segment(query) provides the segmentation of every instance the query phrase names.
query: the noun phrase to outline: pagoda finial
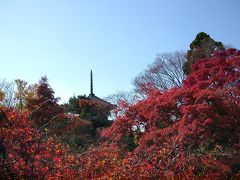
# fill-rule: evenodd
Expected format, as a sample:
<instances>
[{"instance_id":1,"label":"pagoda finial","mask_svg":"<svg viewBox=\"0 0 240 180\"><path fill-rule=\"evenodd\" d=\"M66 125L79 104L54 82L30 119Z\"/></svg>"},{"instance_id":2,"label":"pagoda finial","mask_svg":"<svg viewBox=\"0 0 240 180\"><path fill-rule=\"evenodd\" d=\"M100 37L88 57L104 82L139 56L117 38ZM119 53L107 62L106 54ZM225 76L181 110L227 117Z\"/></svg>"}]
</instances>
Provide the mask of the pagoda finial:
<instances>
[{"instance_id":1,"label":"pagoda finial","mask_svg":"<svg viewBox=\"0 0 240 180\"><path fill-rule=\"evenodd\" d=\"M90 76L90 95L94 95L93 90L93 74L91 69Z\"/></svg>"}]
</instances>

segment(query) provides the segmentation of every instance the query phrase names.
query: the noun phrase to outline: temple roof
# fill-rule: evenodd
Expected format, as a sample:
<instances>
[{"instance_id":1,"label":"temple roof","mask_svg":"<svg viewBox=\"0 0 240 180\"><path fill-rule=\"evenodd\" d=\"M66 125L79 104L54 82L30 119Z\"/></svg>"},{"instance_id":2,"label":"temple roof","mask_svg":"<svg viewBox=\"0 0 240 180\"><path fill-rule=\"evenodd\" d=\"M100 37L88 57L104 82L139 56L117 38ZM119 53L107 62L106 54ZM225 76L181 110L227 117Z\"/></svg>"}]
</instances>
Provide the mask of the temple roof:
<instances>
[{"instance_id":1,"label":"temple roof","mask_svg":"<svg viewBox=\"0 0 240 180\"><path fill-rule=\"evenodd\" d=\"M110 108L112 109L116 108L116 105L114 105L96 96L93 92L93 74L91 69L90 76L90 93L88 97L90 100L96 101L108 107L112 107Z\"/></svg>"}]
</instances>

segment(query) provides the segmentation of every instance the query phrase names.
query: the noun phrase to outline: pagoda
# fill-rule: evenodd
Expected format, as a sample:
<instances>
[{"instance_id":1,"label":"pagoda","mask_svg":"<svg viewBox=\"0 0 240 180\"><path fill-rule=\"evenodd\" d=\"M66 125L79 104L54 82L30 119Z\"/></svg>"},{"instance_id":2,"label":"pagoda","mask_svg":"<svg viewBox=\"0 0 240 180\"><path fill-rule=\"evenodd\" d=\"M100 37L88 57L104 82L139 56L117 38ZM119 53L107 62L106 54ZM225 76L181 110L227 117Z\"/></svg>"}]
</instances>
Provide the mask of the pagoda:
<instances>
[{"instance_id":1,"label":"pagoda","mask_svg":"<svg viewBox=\"0 0 240 180\"><path fill-rule=\"evenodd\" d=\"M93 73L91 69L90 76L90 93L88 97L88 99L94 101L98 103L100 103L105 106L111 110L115 109L116 107L116 105L114 105L96 96L93 92Z\"/></svg>"}]
</instances>

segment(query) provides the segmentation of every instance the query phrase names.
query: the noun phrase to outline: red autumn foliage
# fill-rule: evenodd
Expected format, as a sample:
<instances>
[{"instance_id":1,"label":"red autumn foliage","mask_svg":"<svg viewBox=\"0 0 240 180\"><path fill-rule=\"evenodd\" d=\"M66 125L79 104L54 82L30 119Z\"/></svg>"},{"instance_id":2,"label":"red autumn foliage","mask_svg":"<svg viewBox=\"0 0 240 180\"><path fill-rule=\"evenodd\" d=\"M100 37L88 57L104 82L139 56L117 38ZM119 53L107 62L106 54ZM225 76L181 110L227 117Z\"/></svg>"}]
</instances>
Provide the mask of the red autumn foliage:
<instances>
[{"instance_id":1,"label":"red autumn foliage","mask_svg":"<svg viewBox=\"0 0 240 180\"><path fill-rule=\"evenodd\" d=\"M77 154L73 154L68 147L64 146L46 132L35 129L32 121L28 121L28 114L1 107L0 112L0 172L1 178L5 178L68 179L169 179L236 179L240 178L240 60L240 52L232 48L224 52L219 53L210 59L202 60L193 65L191 73L183 83L183 87L175 88L162 92L152 89L147 98L133 105L122 104L118 117L109 128L105 129L102 134L107 140L104 144L92 146L87 150ZM64 127L58 131L65 131Z\"/></svg>"},{"instance_id":2,"label":"red autumn foliage","mask_svg":"<svg viewBox=\"0 0 240 180\"><path fill-rule=\"evenodd\" d=\"M38 129L46 127L51 121L58 119L59 116L63 114L63 110L57 103L59 99L54 97L54 92L53 90L48 83L47 77L45 76L40 79L38 86L36 90L36 96L28 100L27 105L27 110L31 112L29 117L35 125Z\"/></svg>"},{"instance_id":3,"label":"red autumn foliage","mask_svg":"<svg viewBox=\"0 0 240 180\"><path fill-rule=\"evenodd\" d=\"M27 118L26 113L15 112L14 110L1 108L0 111L1 115L0 124L0 144L1 148L0 157L0 172L1 178L11 179L18 178L36 178L36 179L64 177L72 175L69 169L71 166L71 156L67 156L69 149L60 144L52 137L48 137L32 127Z\"/></svg>"},{"instance_id":4,"label":"red autumn foliage","mask_svg":"<svg viewBox=\"0 0 240 180\"><path fill-rule=\"evenodd\" d=\"M209 177L229 177L236 173L239 177L239 171L240 157L239 159L240 111L240 52L234 49L230 49L224 52L216 54L213 58L201 60L192 66L192 72L183 83L183 88L173 88L165 92L153 91L149 94L148 98L139 102L135 105L129 106L124 116L119 116L110 128L106 129L102 134L110 139L113 143L117 143L121 146L129 147L124 139L129 138L138 145L134 150L134 154L141 162L147 159L153 169L156 169L155 173L151 173L152 177L190 176Z\"/></svg>"}]
</instances>

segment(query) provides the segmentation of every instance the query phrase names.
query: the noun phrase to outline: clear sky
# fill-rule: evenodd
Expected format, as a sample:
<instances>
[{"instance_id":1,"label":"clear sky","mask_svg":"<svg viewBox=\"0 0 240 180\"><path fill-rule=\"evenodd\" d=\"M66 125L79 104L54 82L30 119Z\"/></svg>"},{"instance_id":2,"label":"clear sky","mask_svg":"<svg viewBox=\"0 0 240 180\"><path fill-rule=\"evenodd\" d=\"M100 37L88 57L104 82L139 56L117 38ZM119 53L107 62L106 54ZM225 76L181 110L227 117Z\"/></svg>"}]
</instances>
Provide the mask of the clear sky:
<instances>
[{"instance_id":1,"label":"clear sky","mask_svg":"<svg viewBox=\"0 0 240 180\"><path fill-rule=\"evenodd\" d=\"M166 52L171 52L179 50L187 50L191 41L195 38L197 33L203 31L209 34L212 38L225 44L240 49L240 0L203 0L199 1L189 0L69 0L0 0L0 79L11 81L18 78L23 79L31 83L38 82L41 76L46 75L57 96L61 97L63 101L67 101L69 96L83 94L89 94L89 80L90 70L93 69L95 94L100 97L104 97L121 90L132 90L132 81L139 72L143 71L146 66L154 61L156 54Z\"/></svg>"}]
</instances>

